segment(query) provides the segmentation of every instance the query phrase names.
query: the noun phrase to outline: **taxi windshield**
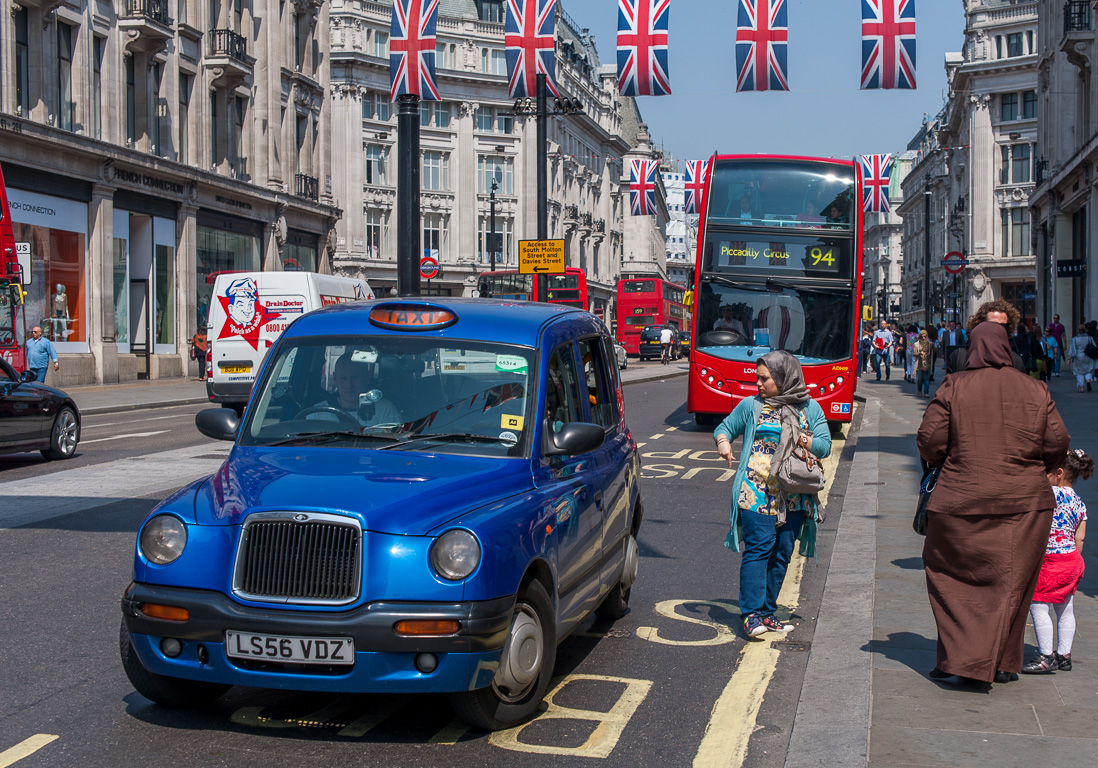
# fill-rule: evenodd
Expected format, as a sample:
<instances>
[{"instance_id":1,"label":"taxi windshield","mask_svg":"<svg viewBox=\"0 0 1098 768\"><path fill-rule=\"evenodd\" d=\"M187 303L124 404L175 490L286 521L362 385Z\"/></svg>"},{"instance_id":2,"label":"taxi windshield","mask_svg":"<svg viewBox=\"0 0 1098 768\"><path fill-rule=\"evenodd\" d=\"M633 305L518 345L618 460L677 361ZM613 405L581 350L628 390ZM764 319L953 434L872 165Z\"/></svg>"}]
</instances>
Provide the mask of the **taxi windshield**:
<instances>
[{"instance_id":1,"label":"taxi windshield","mask_svg":"<svg viewBox=\"0 0 1098 768\"><path fill-rule=\"evenodd\" d=\"M517 457L527 455L532 421L528 413L533 401L534 349L480 341L418 336L350 336L289 339L280 344L251 402L239 443L252 446L311 445Z\"/></svg>"}]
</instances>

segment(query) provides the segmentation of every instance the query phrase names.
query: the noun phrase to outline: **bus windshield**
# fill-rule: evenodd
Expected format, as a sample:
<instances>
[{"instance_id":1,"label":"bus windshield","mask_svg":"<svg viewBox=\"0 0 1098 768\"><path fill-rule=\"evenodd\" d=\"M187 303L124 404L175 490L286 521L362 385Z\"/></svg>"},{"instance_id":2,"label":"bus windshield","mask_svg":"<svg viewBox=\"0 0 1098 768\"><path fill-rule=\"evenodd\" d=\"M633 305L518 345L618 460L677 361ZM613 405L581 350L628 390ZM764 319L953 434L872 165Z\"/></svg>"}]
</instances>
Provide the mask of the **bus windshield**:
<instances>
[{"instance_id":1,"label":"bus windshield","mask_svg":"<svg viewBox=\"0 0 1098 768\"><path fill-rule=\"evenodd\" d=\"M801 287L766 288L760 285L739 284L719 278L704 279L697 305L697 334L694 343L697 350L722 359L751 362L771 350L784 349L798 356L803 364L814 365L849 359L853 345L851 315L853 308L853 295L851 290Z\"/></svg>"},{"instance_id":2,"label":"bus windshield","mask_svg":"<svg viewBox=\"0 0 1098 768\"><path fill-rule=\"evenodd\" d=\"M795 160L761 159L748 162L740 160L717 160L712 174L707 218L709 226L736 225L834 229L852 231L854 218L853 207L856 202L853 167Z\"/></svg>"}]
</instances>

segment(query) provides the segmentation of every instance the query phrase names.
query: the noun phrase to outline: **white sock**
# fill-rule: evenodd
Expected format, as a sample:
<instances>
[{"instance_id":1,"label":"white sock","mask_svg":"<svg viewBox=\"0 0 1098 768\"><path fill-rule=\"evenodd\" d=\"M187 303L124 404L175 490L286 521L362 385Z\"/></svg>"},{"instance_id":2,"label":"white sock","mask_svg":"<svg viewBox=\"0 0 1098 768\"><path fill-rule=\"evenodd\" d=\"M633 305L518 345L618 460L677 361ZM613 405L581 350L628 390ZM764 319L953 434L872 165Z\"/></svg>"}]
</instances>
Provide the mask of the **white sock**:
<instances>
[{"instance_id":1,"label":"white sock","mask_svg":"<svg viewBox=\"0 0 1098 768\"><path fill-rule=\"evenodd\" d=\"M1039 653L1050 656L1053 652L1053 625L1049 613L1049 603L1032 602L1030 611L1037 637Z\"/></svg>"},{"instance_id":2,"label":"white sock","mask_svg":"<svg viewBox=\"0 0 1098 768\"><path fill-rule=\"evenodd\" d=\"M1058 644L1057 652L1062 656L1070 655L1076 627L1073 605L1073 595L1069 595L1065 603L1052 605L1057 617L1057 627Z\"/></svg>"}]
</instances>

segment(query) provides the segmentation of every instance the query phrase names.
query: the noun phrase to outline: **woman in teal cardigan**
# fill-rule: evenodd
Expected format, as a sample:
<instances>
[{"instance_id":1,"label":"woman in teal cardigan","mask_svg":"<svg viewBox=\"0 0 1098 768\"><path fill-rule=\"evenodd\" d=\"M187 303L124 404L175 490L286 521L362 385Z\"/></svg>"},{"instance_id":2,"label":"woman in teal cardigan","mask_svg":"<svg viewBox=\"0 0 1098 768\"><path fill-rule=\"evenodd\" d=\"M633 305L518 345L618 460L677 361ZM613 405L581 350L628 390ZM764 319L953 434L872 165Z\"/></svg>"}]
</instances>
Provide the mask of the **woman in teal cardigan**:
<instances>
[{"instance_id":1,"label":"woman in teal cardigan","mask_svg":"<svg viewBox=\"0 0 1098 768\"><path fill-rule=\"evenodd\" d=\"M760 357L757 364L758 397L744 399L713 433L719 452L731 468L733 460L731 444L736 437L743 436L743 448L733 484L729 531L725 546L740 552L740 527L743 533L739 604L746 634L751 638L769 631L787 631L793 628L775 618L777 598L791 558L795 541L800 538L802 556L814 556L819 504L815 495L783 494L777 486L777 468L799 443L820 459L830 454L832 444L824 411L809 395L799 362L791 353L780 349Z\"/></svg>"}]
</instances>

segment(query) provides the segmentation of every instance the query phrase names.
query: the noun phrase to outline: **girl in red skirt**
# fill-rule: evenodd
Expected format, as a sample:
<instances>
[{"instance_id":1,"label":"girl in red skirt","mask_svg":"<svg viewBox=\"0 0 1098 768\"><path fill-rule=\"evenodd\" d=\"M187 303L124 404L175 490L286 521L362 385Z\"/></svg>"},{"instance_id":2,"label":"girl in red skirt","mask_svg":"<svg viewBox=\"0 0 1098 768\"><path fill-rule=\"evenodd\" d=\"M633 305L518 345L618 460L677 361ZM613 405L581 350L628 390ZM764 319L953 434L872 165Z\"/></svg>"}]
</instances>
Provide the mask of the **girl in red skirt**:
<instances>
[{"instance_id":1,"label":"girl in red skirt","mask_svg":"<svg viewBox=\"0 0 1098 768\"><path fill-rule=\"evenodd\" d=\"M1072 670L1071 651L1076 625L1073 609L1073 596L1084 572L1084 562L1081 554L1086 528L1086 506L1071 487L1078 478L1089 479L1095 468L1095 461L1081 450L1075 449L1068 452L1061 467L1049 475L1057 501L1050 536L1030 610L1038 641L1038 653L1021 669L1026 675ZM1053 627L1049 612L1050 604L1057 616L1057 648L1053 652Z\"/></svg>"}]
</instances>

